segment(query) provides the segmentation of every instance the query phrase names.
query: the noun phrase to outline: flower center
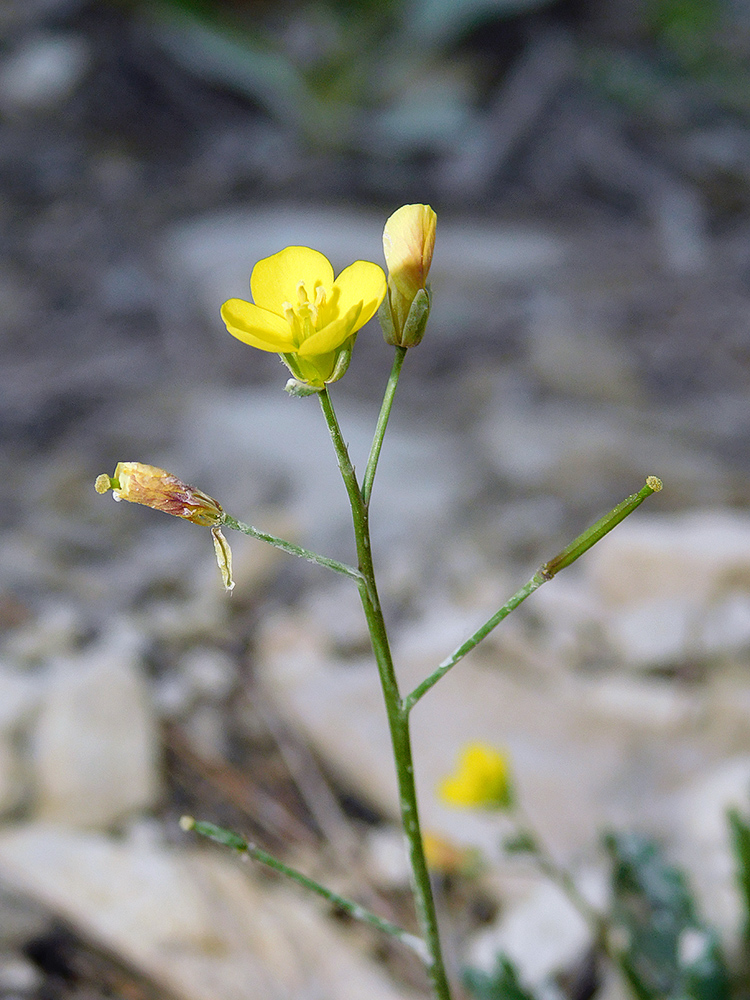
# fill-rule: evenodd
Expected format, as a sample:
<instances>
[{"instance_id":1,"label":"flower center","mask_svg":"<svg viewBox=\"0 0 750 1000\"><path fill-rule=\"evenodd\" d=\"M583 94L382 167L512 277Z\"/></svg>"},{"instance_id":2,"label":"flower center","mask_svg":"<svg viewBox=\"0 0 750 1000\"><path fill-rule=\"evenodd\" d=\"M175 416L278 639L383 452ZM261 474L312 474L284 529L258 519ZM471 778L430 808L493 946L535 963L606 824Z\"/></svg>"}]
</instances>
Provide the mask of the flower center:
<instances>
[{"instance_id":1,"label":"flower center","mask_svg":"<svg viewBox=\"0 0 750 1000\"><path fill-rule=\"evenodd\" d=\"M326 293L322 284L316 284L314 288L314 299L310 300L304 282L300 280L297 284L297 303L283 302L282 307L285 316L290 325L295 345L298 347L318 329L321 324L321 315L326 305Z\"/></svg>"}]
</instances>

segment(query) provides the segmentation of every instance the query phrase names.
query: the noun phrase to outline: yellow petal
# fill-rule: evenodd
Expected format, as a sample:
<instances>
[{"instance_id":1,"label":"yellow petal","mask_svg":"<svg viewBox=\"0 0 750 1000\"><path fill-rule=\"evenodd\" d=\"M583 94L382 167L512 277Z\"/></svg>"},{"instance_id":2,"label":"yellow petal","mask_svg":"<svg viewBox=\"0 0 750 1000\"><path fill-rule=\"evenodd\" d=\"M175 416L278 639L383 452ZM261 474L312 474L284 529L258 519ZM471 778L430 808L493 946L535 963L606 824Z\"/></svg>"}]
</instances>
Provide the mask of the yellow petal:
<instances>
[{"instance_id":1,"label":"yellow petal","mask_svg":"<svg viewBox=\"0 0 750 1000\"><path fill-rule=\"evenodd\" d=\"M377 311L385 295L386 289L386 279L382 268L372 262L364 261L357 261L341 272L334 282L334 294L338 292L337 306L340 315L348 311L354 303L361 303L362 307L352 332L360 329Z\"/></svg>"},{"instance_id":2,"label":"yellow petal","mask_svg":"<svg viewBox=\"0 0 750 1000\"><path fill-rule=\"evenodd\" d=\"M280 353L296 350L289 322L272 312L244 300L230 299L221 306L221 315L230 334L247 344L262 350Z\"/></svg>"},{"instance_id":3,"label":"yellow petal","mask_svg":"<svg viewBox=\"0 0 750 1000\"><path fill-rule=\"evenodd\" d=\"M283 304L287 302L296 305L298 301L297 292L298 282L304 282L309 298L313 299L316 285L321 284L327 290L331 288L334 276L331 264L323 254L310 248L299 246L291 246L269 257L262 259L255 265L251 277L251 290L254 301L257 305L280 316L284 315Z\"/></svg>"},{"instance_id":4,"label":"yellow petal","mask_svg":"<svg viewBox=\"0 0 750 1000\"><path fill-rule=\"evenodd\" d=\"M404 205L390 216L385 225L383 236L383 247L390 280L396 285L400 292L411 300L419 288L424 288L432 259L436 230L436 214L429 205Z\"/></svg>"},{"instance_id":5,"label":"yellow petal","mask_svg":"<svg viewBox=\"0 0 750 1000\"><path fill-rule=\"evenodd\" d=\"M333 351L344 343L362 325L359 321L361 303L357 302L343 315L309 337L303 341L298 350L298 354L303 357L311 357L326 354Z\"/></svg>"}]
</instances>

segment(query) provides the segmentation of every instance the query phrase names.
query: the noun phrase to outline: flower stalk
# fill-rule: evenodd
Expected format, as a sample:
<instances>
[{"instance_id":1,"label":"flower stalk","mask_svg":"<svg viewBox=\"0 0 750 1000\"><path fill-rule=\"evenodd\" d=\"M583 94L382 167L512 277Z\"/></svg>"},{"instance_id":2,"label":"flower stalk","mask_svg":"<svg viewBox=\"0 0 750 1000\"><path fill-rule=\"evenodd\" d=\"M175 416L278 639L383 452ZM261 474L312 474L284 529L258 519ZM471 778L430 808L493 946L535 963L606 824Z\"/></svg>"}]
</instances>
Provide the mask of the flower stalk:
<instances>
[{"instance_id":1,"label":"flower stalk","mask_svg":"<svg viewBox=\"0 0 750 1000\"><path fill-rule=\"evenodd\" d=\"M359 591L383 692L396 770L401 820L408 847L417 915L428 955L426 966L434 997L438 1000L450 1000L451 993L443 958L435 906L421 834L414 773L408 712L402 701L393 663L386 627L378 595L371 550L368 506L365 502L327 389L323 389L319 396L351 507L359 566L363 578Z\"/></svg>"},{"instance_id":2,"label":"flower stalk","mask_svg":"<svg viewBox=\"0 0 750 1000\"><path fill-rule=\"evenodd\" d=\"M532 577L493 615L474 633L451 653L432 673L404 698L404 705L407 712L451 669L480 643L495 627L543 584L550 581L561 570L571 564L638 507L649 496L662 489L661 480L654 476L649 476L641 490L627 498L580 535L552 559L543 564Z\"/></svg>"},{"instance_id":3,"label":"flower stalk","mask_svg":"<svg viewBox=\"0 0 750 1000\"><path fill-rule=\"evenodd\" d=\"M424 962L425 952L423 941L400 926L377 915L354 901L342 896L267 852L232 831L204 821L197 821L189 816L183 816L180 821L181 828L187 832L192 831L236 851L269 868L326 900L333 906L354 918L394 937L420 957Z\"/></svg>"}]
</instances>

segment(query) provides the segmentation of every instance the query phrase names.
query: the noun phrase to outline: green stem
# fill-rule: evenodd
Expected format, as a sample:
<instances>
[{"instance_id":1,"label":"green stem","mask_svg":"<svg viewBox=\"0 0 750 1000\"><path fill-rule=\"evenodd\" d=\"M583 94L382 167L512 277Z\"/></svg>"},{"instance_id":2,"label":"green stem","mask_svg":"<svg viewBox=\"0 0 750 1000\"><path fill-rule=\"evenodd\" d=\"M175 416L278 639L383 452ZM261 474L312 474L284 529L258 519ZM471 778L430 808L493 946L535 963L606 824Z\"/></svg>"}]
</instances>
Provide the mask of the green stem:
<instances>
[{"instance_id":1,"label":"green stem","mask_svg":"<svg viewBox=\"0 0 750 1000\"><path fill-rule=\"evenodd\" d=\"M483 640L502 620L531 594L578 558L638 507L647 497L662 489L662 482L654 476L649 476L641 490L627 498L580 535L552 559L542 565L530 580L522 587L486 622L439 665L434 672L405 697L403 703L407 712L454 666Z\"/></svg>"},{"instance_id":2,"label":"green stem","mask_svg":"<svg viewBox=\"0 0 750 1000\"><path fill-rule=\"evenodd\" d=\"M214 841L245 854L255 861L270 868L325 899L330 903L359 921L367 923L397 939L424 960L425 956L424 942L398 925L378 916L355 902L336 893L231 831L207 822L197 821L190 817L183 817L180 822L183 829L192 830Z\"/></svg>"},{"instance_id":3,"label":"green stem","mask_svg":"<svg viewBox=\"0 0 750 1000\"><path fill-rule=\"evenodd\" d=\"M407 352L406 348L396 346L394 359L377 422L363 481L362 496L365 505L369 504L372 488L380 453L403 363Z\"/></svg>"},{"instance_id":4,"label":"green stem","mask_svg":"<svg viewBox=\"0 0 750 1000\"><path fill-rule=\"evenodd\" d=\"M522 587L486 622L440 664L432 674L423 681L408 695L404 699L404 705L407 711L411 711L415 704L454 666L483 640L499 623L528 597L549 579L540 570Z\"/></svg>"},{"instance_id":5,"label":"green stem","mask_svg":"<svg viewBox=\"0 0 750 1000\"><path fill-rule=\"evenodd\" d=\"M649 476L640 491L628 497L607 514L586 530L552 559L542 566L541 570L548 579L552 578L556 573L570 565L637 508L647 497L662 490L662 482L656 476Z\"/></svg>"},{"instance_id":6,"label":"green stem","mask_svg":"<svg viewBox=\"0 0 750 1000\"><path fill-rule=\"evenodd\" d=\"M327 389L319 393L321 405L334 446L340 471L347 491L351 508L360 570L363 578L359 590L382 687L396 768L401 819L408 846L413 879L416 910L427 951L425 962L434 997L438 1000L451 1000L451 994L443 959L434 901L421 836L412 754L408 714L401 700L390 649L386 627L378 596L372 559L367 505L364 500Z\"/></svg>"},{"instance_id":7,"label":"green stem","mask_svg":"<svg viewBox=\"0 0 750 1000\"><path fill-rule=\"evenodd\" d=\"M347 576L360 583L363 579L362 574L356 569L348 565L318 554L288 541L255 528L224 513L222 519L221 524L267 543L288 553Z\"/></svg>"}]
</instances>

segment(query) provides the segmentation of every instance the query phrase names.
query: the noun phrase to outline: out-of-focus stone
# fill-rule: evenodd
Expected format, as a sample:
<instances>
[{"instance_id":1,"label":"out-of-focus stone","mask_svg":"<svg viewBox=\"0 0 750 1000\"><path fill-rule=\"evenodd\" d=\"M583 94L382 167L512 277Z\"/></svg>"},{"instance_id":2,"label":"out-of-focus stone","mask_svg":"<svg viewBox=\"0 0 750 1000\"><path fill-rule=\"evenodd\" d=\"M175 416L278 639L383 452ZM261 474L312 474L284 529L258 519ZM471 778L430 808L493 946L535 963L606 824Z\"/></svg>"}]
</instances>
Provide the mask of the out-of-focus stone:
<instances>
[{"instance_id":1,"label":"out-of-focus stone","mask_svg":"<svg viewBox=\"0 0 750 1000\"><path fill-rule=\"evenodd\" d=\"M23 759L11 739L6 736L0 736L0 816L7 815L17 809L27 797L30 789L28 770L24 765Z\"/></svg>"},{"instance_id":2,"label":"out-of-focus stone","mask_svg":"<svg viewBox=\"0 0 750 1000\"><path fill-rule=\"evenodd\" d=\"M163 242L164 263L180 283L199 295L207 315L214 321L218 305L226 299L246 294L249 275L255 263L289 245L307 245L323 251L333 263L336 273L359 258L382 263L382 236L385 214L369 212L280 206L212 215L175 226ZM459 223L446 219L439 222L438 239L430 277L446 298L458 295L471 298L476 288L538 275L554 269L565 257L567 244L559 235L538 228Z\"/></svg>"},{"instance_id":3,"label":"out-of-focus stone","mask_svg":"<svg viewBox=\"0 0 750 1000\"><path fill-rule=\"evenodd\" d=\"M499 476L518 488L548 491L565 502L578 504L591 493L592 483L603 493L614 488L621 490L623 481L632 481L634 491L642 486L646 475L658 475L663 479L673 500L689 499L694 505L696 494L706 504L726 502L731 496L730 479L722 467L705 455L694 451L665 431L656 432L653 427L626 420L617 410L574 408L554 402L543 405L534 400L513 399L499 395L497 401L487 407L486 414L478 425L477 434L486 460Z\"/></svg>"},{"instance_id":4,"label":"out-of-focus stone","mask_svg":"<svg viewBox=\"0 0 750 1000\"><path fill-rule=\"evenodd\" d=\"M263 493L271 486L284 491L286 511L297 530L296 542L338 558L355 559L350 511L329 436L314 399L291 399L280 389L198 397L184 419L189 432L184 441L185 452L202 454L207 478L226 511L265 530L265 523L256 523L256 514L269 507ZM418 434L394 420L388 428L389 446L380 459L375 493L387 499L387 506L375 504L370 521L374 545L417 549L428 527L432 536L447 522L469 490L472 478L455 437L421 427ZM336 408L354 464L361 470L367 461L373 428L372 414L363 408L344 403ZM233 535L231 542L239 549L245 540ZM451 468L450 477L443 473L443 466ZM390 510L398 510L398 517L388 516Z\"/></svg>"},{"instance_id":5,"label":"out-of-focus stone","mask_svg":"<svg viewBox=\"0 0 750 1000\"><path fill-rule=\"evenodd\" d=\"M7 115L52 108L62 102L82 80L88 68L90 55L86 39L80 35L52 33L28 37L20 47L6 57L0 67L0 105Z\"/></svg>"},{"instance_id":6,"label":"out-of-focus stone","mask_svg":"<svg viewBox=\"0 0 750 1000\"><path fill-rule=\"evenodd\" d=\"M180 661L179 668L184 674L196 697L216 702L220 702L227 698L237 682L237 671L233 659L221 650L204 647L195 647L184 655Z\"/></svg>"},{"instance_id":7,"label":"out-of-focus stone","mask_svg":"<svg viewBox=\"0 0 750 1000\"><path fill-rule=\"evenodd\" d=\"M533 302L528 341L533 371L542 384L556 392L576 397L612 403L636 403L642 395L631 359L620 344L609 338L606 332L608 324L591 315L590 307L580 315L575 315L571 304L562 297L541 294Z\"/></svg>"},{"instance_id":8,"label":"out-of-focus stone","mask_svg":"<svg viewBox=\"0 0 750 1000\"><path fill-rule=\"evenodd\" d=\"M9 1000L14 998L29 997L36 994L43 984L43 974L39 968L23 957L14 954L0 955L0 994Z\"/></svg>"},{"instance_id":9,"label":"out-of-focus stone","mask_svg":"<svg viewBox=\"0 0 750 1000\"><path fill-rule=\"evenodd\" d=\"M187 1000L258 1000L295 1000L300 997L324 996L329 1000L400 1000L409 994L393 987L376 967L362 958L348 939L325 915L325 908L306 897L299 888L248 879L248 870L217 851L174 851L155 845L116 842L98 834L34 825L0 832L0 877L36 898L81 929L83 933L136 966L166 990Z\"/></svg>"},{"instance_id":10,"label":"out-of-focus stone","mask_svg":"<svg viewBox=\"0 0 750 1000\"><path fill-rule=\"evenodd\" d=\"M51 603L42 607L40 611L32 620L13 631L3 644L3 652L15 662L35 664L50 657L64 655L74 645L82 626L80 612L71 604ZM13 559L15 552L9 557Z\"/></svg>"},{"instance_id":11,"label":"out-of-focus stone","mask_svg":"<svg viewBox=\"0 0 750 1000\"><path fill-rule=\"evenodd\" d=\"M517 968L522 984L535 992L551 985L555 976L568 972L583 958L593 943L592 931L586 921L561 889L550 881L538 881L525 899L510 906L496 925L482 932L473 943L470 950L470 963L489 971L494 968L498 954L506 955ZM598 895L603 895L599 884Z\"/></svg>"},{"instance_id":12,"label":"out-of-focus stone","mask_svg":"<svg viewBox=\"0 0 750 1000\"><path fill-rule=\"evenodd\" d=\"M11 670L0 669L0 815L6 815L17 809L30 795L30 778L28 764L21 751L32 719L38 705L42 688L42 678Z\"/></svg>"},{"instance_id":13,"label":"out-of-focus stone","mask_svg":"<svg viewBox=\"0 0 750 1000\"><path fill-rule=\"evenodd\" d=\"M678 863L687 869L691 885L699 899L701 915L720 931L725 942L731 948L738 945L742 927L742 907L737 885L737 863L732 853L727 812L735 807L747 823L750 819L750 755L723 761L711 771L702 771L665 802L665 823Z\"/></svg>"},{"instance_id":14,"label":"out-of-focus stone","mask_svg":"<svg viewBox=\"0 0 750 1000\"><path fill-rule=\"evenodd\" d=\"M34 739L37 790L36 815L46 820L78 827L108 827L138 810L151 807L158 797L160 786L158 767L158 734L147 688L133 652L119 648L114 640L76 659L60 660L55 664L43 698Z\"/></svg>"},{"instance_id":15,"label":"out-of-focus stone","mask_svg":"<svg viewBox=\"0 0 750 1000\"><path fill-rule=\"evenodd\" d=\"M587 554L584 570L606 608L602 624L612 645L625 662L639 666L674 662L686 657L698 658L745 649L750 646L750 519L744 514L722 511L669 515L644 515L625 523Z\"/></svg>"}]
</instances>

